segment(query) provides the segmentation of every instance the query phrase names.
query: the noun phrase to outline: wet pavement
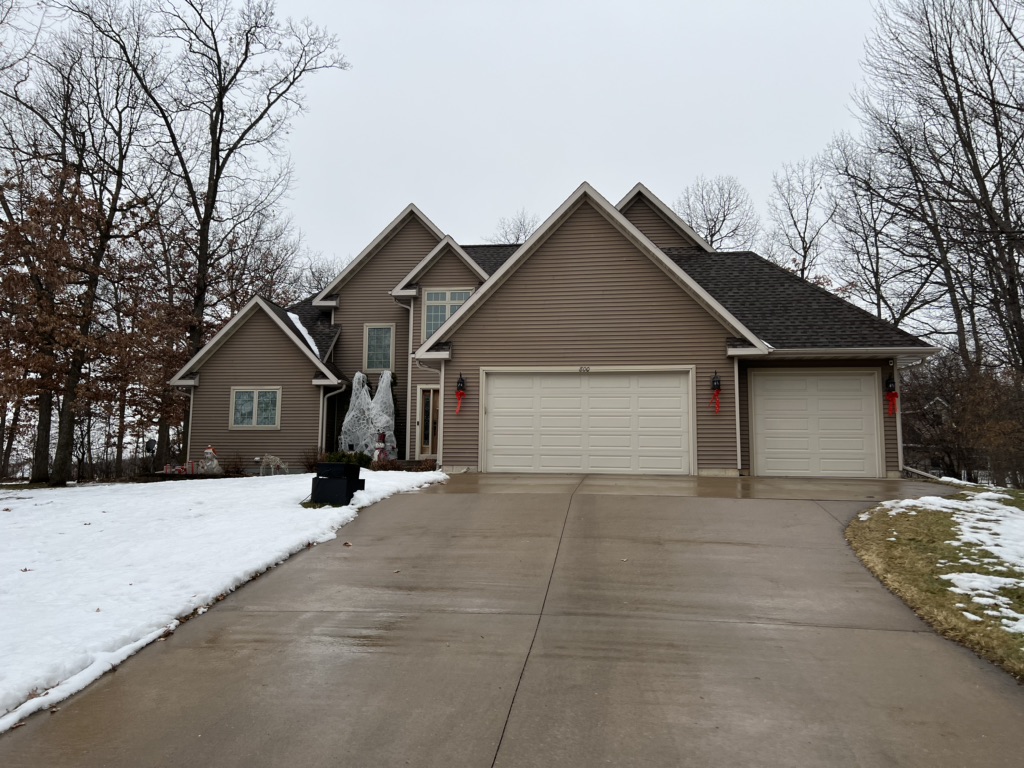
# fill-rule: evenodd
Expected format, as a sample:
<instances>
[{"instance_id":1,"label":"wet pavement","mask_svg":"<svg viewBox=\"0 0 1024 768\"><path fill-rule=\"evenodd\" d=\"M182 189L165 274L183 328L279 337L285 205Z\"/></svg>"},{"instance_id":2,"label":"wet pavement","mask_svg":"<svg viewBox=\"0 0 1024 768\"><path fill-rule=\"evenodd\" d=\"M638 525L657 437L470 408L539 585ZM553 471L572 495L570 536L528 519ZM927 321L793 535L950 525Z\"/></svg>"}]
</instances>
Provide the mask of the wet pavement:
<instances>
[{"instance_id":1,"label":"wet pavement","mask_svg":"<svg viewBox=\"0 0 1024 768\"><path fill-rule=\"evenodd\" d=\"M732 478L464 475L420 493L395 496L365 511L332 542L302 553L248 585L60 706L56 714L39 713L0 738L1 766L588 766L1019 766L1024 752L1024 691L1009 676L934 634L866 572L841 538L845 522L880 499L951 492L945 486L905 481L820 481Z\"/></svg>"}]
</instances>

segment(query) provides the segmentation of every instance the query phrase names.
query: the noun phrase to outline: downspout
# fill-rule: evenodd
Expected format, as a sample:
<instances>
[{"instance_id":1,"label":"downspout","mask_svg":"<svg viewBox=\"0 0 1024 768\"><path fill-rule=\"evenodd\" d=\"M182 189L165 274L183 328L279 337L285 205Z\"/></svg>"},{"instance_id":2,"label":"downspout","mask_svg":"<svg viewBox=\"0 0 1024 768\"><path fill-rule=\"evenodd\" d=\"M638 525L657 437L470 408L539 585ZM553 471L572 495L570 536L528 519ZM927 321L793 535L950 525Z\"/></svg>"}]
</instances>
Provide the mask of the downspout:
<instances>
[{"instance_id":1,"label":"downspout","mask_svg":"<svg viewBox=\"0 0 1024 768\"><path fill-rule=\"evenodd\" d=\"M194 392L195 386L193 385L189 390L190 394L189 417L189 421L188 432L186 440L186 448L185 461L187 463L191 454L191 439L192 429L194 422Z\"/></svg>"},{"instance_id":2,"label":"downspout","mask_svg":"<svg viewBox=\"0 0 1024 768\"><path fill-rule=\"evenodd\" d=\"M446 401L445 400L445 362L442 358L441 363L440 382L439 391L440 403L438 425L438 445L436 451L436 463L437 469L441 469L443 465L443 458L442 454L444 439L444 417Z\"/></svg>"},{"instance_id":3,"label":"downspout","mask_svg":"<svg viewBox=\"0 0 1024 768\"><path fill-rule=\"evenodd\" d=\"M898 405L896 415L896 429L898 453L898 467L901 473L905 469L904 462L904 454L902 424L902 405ZM901 379L899 374L898 363L894 359L893 366L893 376L896 383L897 393L901 396ZM896 402L899 403L899 398Z\"/></svg>"},{"instance_id":4,"label":"downspout","mask_svg":"<svg viewBox=\"0 0 1024 768\"><path fill-rule=\"evenodd\" d=\"M324 444L325 434L325 422L324 418L326 406L326 402L329 398L347 391L347 385L342 384L340 389L334 392L324 395L323 394L323 387L321 390L322 394L321 411L321 445L323 450L327 450Z\"/></svg>"},{"instance_id":5,"label":"downspout","mask_svg":"<svg viewBox=\"0 0 1024 768\"><path fill-rule=\"evenodd\" d=\"M736 455L738 473L742 471L741 429L740 424L740 404L739 389L740 385L739 374L738 358L734 357L734 385L735 419Z\"/></svg>"},{"instance_id":6,"label":"downspout","mask_svg":"<svg viewBox=\"0 0 1024 768\"><path fill-rule=\"evenodd\" d=\"M412 384L411 377L412 373L413 323L413 315L415 302L415 298L412 298L409 305L406 305L393 296L394 301L408 311L409 315L407 360L408 360L406 387L407 392L406 401L406 443L405 448L406 460L410 460L411 441L412 397Z\"/></svg>"}]
</instances>

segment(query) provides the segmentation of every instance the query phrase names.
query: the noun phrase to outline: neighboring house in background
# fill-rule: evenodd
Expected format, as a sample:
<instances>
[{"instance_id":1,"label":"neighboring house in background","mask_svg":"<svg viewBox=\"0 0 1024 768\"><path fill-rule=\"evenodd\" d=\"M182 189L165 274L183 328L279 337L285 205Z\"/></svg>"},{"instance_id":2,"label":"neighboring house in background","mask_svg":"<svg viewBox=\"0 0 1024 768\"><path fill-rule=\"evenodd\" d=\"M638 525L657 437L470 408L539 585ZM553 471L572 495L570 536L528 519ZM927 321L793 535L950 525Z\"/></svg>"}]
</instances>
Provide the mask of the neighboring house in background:
<instances>
[{"instance_id":1,"label":"neighboring house in background","mask_svg":"<svg viewBox=\"0 0 1024 768\"><path fill-rule=\"evenodd\" d=\"M639 184L615 207L584 183L520 246L468 246L449 238L411 204L322 292L288 312L258 298L246 307L171 382L192 390L193 414L188 456L195 459L209 443L254 456L268 451L299 467L302 452L316 446L335 449L346 402L346 382L361 369L375 386L379 371L394 371L399 453L412 459L434 458L449 471L665 473L669 474L885 477L902 469L899 415L887 415L884 386L890 377L898 387L899 369L934 352L935 348L750 253L716 253L652 193ZM721 385L715 407L711 381Z\"/></svg>"}]
</instances>

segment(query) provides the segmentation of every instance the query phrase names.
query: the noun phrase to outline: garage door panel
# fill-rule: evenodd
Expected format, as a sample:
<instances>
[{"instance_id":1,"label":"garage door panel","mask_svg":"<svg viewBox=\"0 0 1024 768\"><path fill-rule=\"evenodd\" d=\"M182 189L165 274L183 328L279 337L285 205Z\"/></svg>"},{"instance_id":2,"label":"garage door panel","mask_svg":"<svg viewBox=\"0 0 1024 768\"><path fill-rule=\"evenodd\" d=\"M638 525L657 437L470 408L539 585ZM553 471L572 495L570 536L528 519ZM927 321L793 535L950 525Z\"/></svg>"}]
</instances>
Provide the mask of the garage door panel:
<instances>
[{"instance_id":1,"label":"garage door panel","mask_svg":"<svg viewBox=\"0 0 1024 768\"><path fill-rule=\"evenodd\" d=\"M616 395L618 396L600 395L596 396L592 395L588 399L587 406L591 412L600 411L609 411L620 413L631 409L632 402L630 396Z\"/></svg>"},{"instance_id":2,"label":"garage door panel","mask_svg":"<svg viewBox=\"0 0 1024 768\"><path fill-rule=\"evenodd\" d=\"M839 392L847 394L863 394L866 390L865 381L862 377L854 376L833 376L826 378L818 379L816 383L816 388L818 392L825 393L832 393Z\"/></svg>"},{"instance_id":3,"label":"garage door panel","mask_svg":"<svg viewBox=\"0 0 1024 768\"><path fill-rule=\"evenodd\" d=\"M638 438L638 447L641 451L649 449L668 449L678 451L682 451L684 448L682 435L674 434L659 435L651 434L641 434Z\"/></svg>"},{"instance_id":4,"label":"garage door panel","mask_svg":"<svg viewBox=\"0 0 1024 768\"><path fill-rule=\"evenodd\" d=\"M675 372L611 373L593 372L588 374L492 373L486 376L485 431L484 439L485 465L489 471L584 472L635 472L688 473L690 466L690 402L688 374Z\"/></svg>"},{"instance_id":5,"label":"garage door panel","mask_svg":"<svg viewBox=\"0 0 1024 768\"><path fill-rule=\"evenodd\" d=\"M842 451L860 453L866 452L867 448L866 441L861 437L850 437L848 438L821 438L819 441L819 449L823 452Z\"/></svg>"},{"instance_id":6,"label":"garage door panel","mask_svg":"<svg viewBox=\"0 0 1024 768\"><path fill-rule=\"evenodd\" d=\"M806 432L810 427L810 420L806 418L765 418L765 426L767 430L776 431L785 431L787 430L800 433Z\"/></svg>"},{"instance_id":7,"label":"garage door panel","mask_svg":"<svg viewBox=\"0 0 1024 768\"><path fill-rule=\"evenodd\" d=\"M867 426L865 418L837 418L819 417L818 424L819 433L836 432L850 432L860 434L864 432Z\"/></svg>"},{"instance_id":8,"label":"garage door panel","mask_svg":"<svg viewBox=\"0 0 1024 768\"><path fill-rule=\"evenodd\" d=\"M875 477L881 474L879 438L879 407L877 375L873 372L833 373L823 371L781 372L754 371L751 376L751 394L753 451L756 473L760 475ZM801 393L799 397L782 397L784 391Z\"/></svg>"},{"instance_id":9,"label":"garage door panel","mask_svg":"<svg viewBox=\"0 0 1024 768\"><path fill-rule=\"evenodd\" d=\"M523 414L519 413L497 413L492 416L491 421L492 428L497 430L514 429L523 429L534 430L535 418L532 413Z\"/></svg>"},{"instance_id":10,"label":"garage door panel","mask_svg":"<svg viewBox=\"0 0 1024 768\"><path fill-rule=\"evenodd\" d=\"M583 441L581 434L571 434L549 433L542 432L539 436L539 441L542 448L571 448L578 449L582 447Z\"/></svg>"},{"instance_id":11,"label":"garage door panel","mask_svg":"<svg viewBox=\"0 0 1024 768\"><path fill-rule=\"evenodd\" d=\"M771 451L784 450L792 450L805 451L810 450L811 447L809 438L803 437L781 437L773 436L765 439L765 443L766 449Z\"/></svg>"},{"instance_id":12,"label":"garage door panel","mask_svg":"<svg viewBox=\"0 0 1024 768\"><path fill-rule=\"evenodd\" d=\"M583 461L582 456L558 452L546 452L540 454L542 465L557 471L583 471Z\"/></svg>"},{"instance_id":13,"label":"garage door panel","mask_svg":"<svg viewBox=\"0 0 1024 768\"><path fill-rule=\"evenodd\" d=\"M631 416L614 415L591 413L588 416L588 424L590 430L629 430L632 428L633 420Z\"/></svg>"}]
</instances>

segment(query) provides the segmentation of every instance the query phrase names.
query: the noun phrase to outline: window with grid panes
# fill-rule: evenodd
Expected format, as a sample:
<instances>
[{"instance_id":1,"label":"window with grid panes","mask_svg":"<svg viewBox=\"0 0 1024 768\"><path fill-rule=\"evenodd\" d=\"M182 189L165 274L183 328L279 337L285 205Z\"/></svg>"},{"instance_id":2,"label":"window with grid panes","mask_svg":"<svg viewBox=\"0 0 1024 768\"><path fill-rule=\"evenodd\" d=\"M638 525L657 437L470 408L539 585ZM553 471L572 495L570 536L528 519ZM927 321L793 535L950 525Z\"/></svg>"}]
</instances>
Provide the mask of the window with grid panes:
<instances>
[{"instance_id":1,"label":"window with grid panes","mask_svg":"<svg viewBox=\"0 0 1024 768\"><path fill-rule=\"evenodd\" d=\"M424 294L424 339L429 338L461 305L467 301L472 294L472 290L464 289L456 290L427 290Z\"/></svg>"}]
</instances>

